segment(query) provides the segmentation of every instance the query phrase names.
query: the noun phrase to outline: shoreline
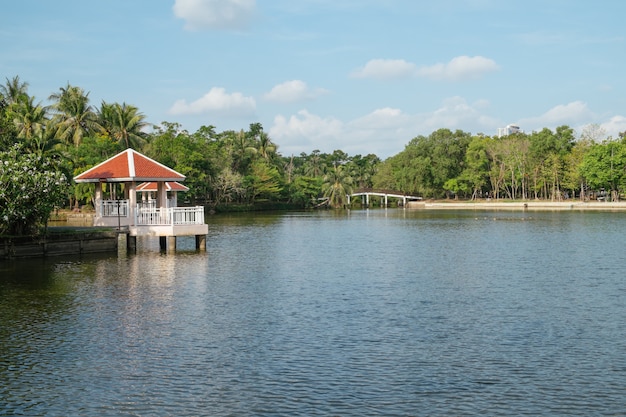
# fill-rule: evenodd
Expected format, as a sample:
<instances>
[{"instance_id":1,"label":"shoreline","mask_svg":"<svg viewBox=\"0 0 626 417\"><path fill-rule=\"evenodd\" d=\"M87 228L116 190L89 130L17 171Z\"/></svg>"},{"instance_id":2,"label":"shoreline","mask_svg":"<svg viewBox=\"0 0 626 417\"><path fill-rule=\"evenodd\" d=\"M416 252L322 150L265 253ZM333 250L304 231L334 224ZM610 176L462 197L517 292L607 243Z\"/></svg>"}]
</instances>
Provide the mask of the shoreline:
<instances>
[{"instance_id":1,"label":"shoreline","mask_svg":"<svg viewBox=\"0 0 626 417\"><path fill-rule=\"evenodd\" d=\"M440 209L444 210L449 209L466 210L489 209L528 210L562 210L560 211L575 210L586 211L593 210L622 211L626 211L626 201L614 202L587 202L575 201L565 202L535 201L517 202L495 201L482 201L468 202L449 200L451 201L412 201L407 203L407 208L412 209L428 209L433 210Z\"/></svg>"}]
</instances>

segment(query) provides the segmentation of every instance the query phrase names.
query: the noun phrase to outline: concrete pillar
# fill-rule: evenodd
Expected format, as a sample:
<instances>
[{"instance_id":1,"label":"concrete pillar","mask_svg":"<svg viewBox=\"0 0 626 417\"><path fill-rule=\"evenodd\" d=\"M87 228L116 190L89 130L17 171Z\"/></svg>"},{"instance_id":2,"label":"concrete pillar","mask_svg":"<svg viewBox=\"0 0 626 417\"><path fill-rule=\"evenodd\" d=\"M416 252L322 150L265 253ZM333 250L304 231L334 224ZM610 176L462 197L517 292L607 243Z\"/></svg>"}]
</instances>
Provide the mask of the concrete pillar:
<instances>
[{"instance_id":1,"label":"concrete pillar","mask_svg":"<svg viewBox=\"0 0 626 417\"><path fill-rule=\"evenodd\" d=\"M128 251L128 234L126 233L118 233L117 236L117 249L118 255L126 255Z\"/></svg>"},{"instance_id":2,"label":"concrete pillar","mask_svg":"<svg viewBox=\"0 0 626 417\"><path fill-rule=\"evenodd\" d=\"M95 206L94 208L96 213L96 217L101 217L102 215L101 207L102 197L102 184L103 183L99 182L95 184L94 202Z\"/></svg>"},{"instance_id":3,"label":"concrete pillar","mask_svg":"<svg viewBox=\"0 0 626 417\"><path fill-rule=\"evenodd\" d=\"M167 191L165 187L165 182L161 181L160 181L158 182L157 183L157 208L163 208L167 207Z\"/></svg>"},{"instance_id":4,"label":"concrete pillar","mask_svg":"<svg viewBox=\"0 0 626 417\"><path fill-rule=\"evenodd\" d=\"M136 224L135 217L136 210L137 204L137 199L136 182L133 181L128 184L128 195L127 197L129 201L129 220L130 224L134 225Z\"/></svg>"},{"instance_id":5,"label":"concrete pillar","mask_svg":"<svg viewBox=\"0 0 626 417\"><path fill-rule=\"evenodd\" d=\"M132 253L136 253L137 245L137 238L138 237L134 236L127 235L127 251Z\"/></svg>"},{"instance_id":6,"label":"concrete pillar","mask_svg":"<svg viewBox=\"0 0 626 417\"><path fill-rule=\"evenodd\" d=\"M197 235L195 236L196 246L196 250L205 251L206 251L206 244L207 236L205 235Z\"/></svg>"},{"instance_id":7,"label":"concrete pillar","mask_svg":"<svg viewBox=\"0 0 626 417\"><path fill-rule=\"evenodd\" d=\"M167 247L166 251L169 253L173 253L176 252L176 236L168 236L167 239Z\"/></svg>"}]
</instances>

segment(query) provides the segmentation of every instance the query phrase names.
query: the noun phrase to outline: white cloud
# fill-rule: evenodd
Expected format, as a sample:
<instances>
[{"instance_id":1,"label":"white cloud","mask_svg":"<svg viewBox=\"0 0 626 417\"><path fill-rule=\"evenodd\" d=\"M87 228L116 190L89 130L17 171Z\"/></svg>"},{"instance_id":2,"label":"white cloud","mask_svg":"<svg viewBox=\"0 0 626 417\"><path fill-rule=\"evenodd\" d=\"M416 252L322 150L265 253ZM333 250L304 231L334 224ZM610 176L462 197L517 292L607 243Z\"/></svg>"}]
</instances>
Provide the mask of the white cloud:
<instances>
[{"instance_id":1,"label":"white cloud","mask_svg":"<svg viewBox=\"0 0 626 417\"><path fill-rule=\"evenodd\" d=\"M421 131L430 133L440 128L447 128L453 130L459 129L471 133L478 133L480 132L488 134L497 127L498 121L482 112L489 106L487 100L479 100L471 104L461 97L455 96L444 100L441 106L432 112L420 115L415 126Z\"/></svg>"},{"instance_id":2,"label":"white cloud","mask_svg":"<svg viewBox=\"0 0 626 417\"><path fill-rule=\"evenodd\" d=\"M497 71L499 67L494 60L480 56L468 57L470 56L459 56L454 58L447 63L440 63L430 66L422 67L417 70L417 75L435 80L443 80L458 81L470 79L476 79L481 77L487 73Z\"/></svg>"},{"instance_id":3,"label":"white cloud","mask_svg":"<svg viewBox=\"0 0 626 417\"><path fill-rule=\"evenodd\" d=\"M256 4L256 0L175 0L173 11L176 17L183 19L185 22L185 28L189 30L216 29L238 29L245 26L255 13Z\"/></svg>"},{"instance_id":4,"label":"white cloud","mask_svg":"<svg viewBox=\"0 0 626 417\"><path fill-rule=\"evenodd\" d=\"M497 71L499 67L494 60L480 56L468 57L470 56L459 56L454 58L447 63L440 63L430 66L424 66L419 68L413 63L400 59L374 59L367 62L365 66L356 70L351 73L351 77L358 78L399 79L419 76L437 80L459 81L473 79L477 79L490 72Z\"/></svg>"},{"instance_id":5,"label":"white cloud","mask_svg":"<svg viewBox=\"0 0 626 417\"><path fill-rule=\"evenodd\" d=\"M210 91L200 98L190 103L183 99L176 101L170 109L169 113L175 115L180 115L199 114L216 112L223 115L238 116L245 116L253 114L256 109L256 103L254 98L245 96L238 92L227 94L224 88L213 87Z\"/></svg>"},{"instance_id":6,"label":"white cloud","mask_svg":"<svg viewBox=\"0 0 626 417\"><path fill-rule=\"evenodd\" d=\"M601 128L608 134L606 135L615 138L619 138L619 133L626 132L626 117L619 115L611 117L608 121L601 124Z\"/></svg>"},{"instance_id":7,"label":"white cloud","mask_svg":"<svg viewBox=\"0 0 626 417\"><path fill-rule=\"evenodd\" d=\"M366 129L378 130L391 128L394 129L407 124L406 123L411 119L399 109L386 107L386 108L377 109L366 115L351 122L350 125L361 130Z\"/></svg>"},{"instance_id":8,"label":"white cloud","mask_svg":"<svg viewBox=\"0 0 626 417\"><path fill-rule=\"evenodd\" d=\"M277 139L289 137L296 137L307 138L307 140L311 140L323 138L334 138L343 131L343 124L337 119L331 117L325 118L310 113L306 110L300 110L296 115L292 115L289 119L281 115L276 116L274 120L274 125L271 129L270 134Z\"/></svg>"},{"instance_id":9,"label":"white cloud","mask_svg":"<svg viewBox=\"0 0 626 417\"><path fill-rule=\"evenodd\" d=\"M367 62L365 66L352 72L351 77L356 78L367 78L390 79L406 78L411 77L415 74L416 68L415 64L399 59L374 59Z\"/></svg>"},{"instance_id":10,"label":"white cloud","mask_svg":"<svg viewBox=\"0 0 626 417\"><path fill-rule=\"evenodd\" d=\"M274 125L269 129L270 136L280 143L283 154L298 154L302 152L308 153L315 149L330 153L336 149L340 149L352 155L373 153L383 159L401 152L411 139L419 135L428 135L439 128L460 129L466 132L491 134L498 126L500 122L485 114L488 104L487 100L479 100L474 103L469 103L461 97L453 97L443 101L440 107L430 112L418 114L405 113L400 109L387 107L376 109L365 115L350 121L343 121L330 117L324 118L304 110L288 118L281 115L274 118Z\"/></svg>"},{"instance_id":11,"label":"white cloud","mask_svg":"<svg viewBox=\"0 0 626 417\"><path fill-rule=\"evenodd\" d=\"M309 153L316 149L329 153L336 149L341 149L351 155L373 153L384 159L402 151L412 138L421 135L427 136L439 128L457 129L474 134L483 133L487 135L495 135L498 127L503 127L504 123L490 115L490 105L487 100L481 99L470 103L463 97L456 96L445 99L439 106L430 111L411 114L397 108L386 107L377 109L352 120L342 120L332 117L324 117L302 110L291 116L276 115L273 126L269 130L270 136L281 145L283 155ZM578 101L553 107L540 116L532 118L521 119L518 123L527 133L547 127L553 130L560 125L568 125L579 131L580 127L592 123L597 119L585 103ZM610 136L616 138L620 132L626 131L626 117L617 115L602 123L597 124Z\"/></svg>"},{"instance_id":12,"label":"white cloud","mask_svg":"<svg viewBox=\"0 0 626 417\"><path fill-rule=\"evenodd\" d=\"M522 119L518 123L521 128L527 132L533 130L540 130L546 127L552 129L562 125L575 126L585 124L594 119L593 114L585 102L575 101L564 105L558 105L550 109L540 116Z\"/></svg>"},{"instance_id":13,"label":"white cloud","mask_svg":"<svg viewBox=\"0 0 626 417\"><path fill-rule=\"evenodd\" d=\"M317 89L310 89L305 82L298 80L291 80L274 86L271 91L264 95L264 98L269 101L281 102L284 103L295 102L313 99L327 93L327 90L319 88Z\"/></svg>"}]
</instances>

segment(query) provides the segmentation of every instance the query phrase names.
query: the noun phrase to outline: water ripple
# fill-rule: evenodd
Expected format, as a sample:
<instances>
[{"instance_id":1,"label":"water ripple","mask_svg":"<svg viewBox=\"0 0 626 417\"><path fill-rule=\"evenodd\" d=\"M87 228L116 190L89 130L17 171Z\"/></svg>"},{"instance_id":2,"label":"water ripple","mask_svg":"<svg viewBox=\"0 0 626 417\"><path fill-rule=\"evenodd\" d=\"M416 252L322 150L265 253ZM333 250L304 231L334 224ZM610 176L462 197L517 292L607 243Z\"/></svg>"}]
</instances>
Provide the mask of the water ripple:
<instances>
[{"instance_id":1,"label":"water ripple","mask_svg":"<svg viewBox=\"0 0 626 417\"><path fill-rule=\"evenodd\" d=\"M96 257L13 264L0 280L0 415L57 416L256 416L573 415L626 415L626 322L625 255L621 249L626 223L619 213L532 213L532 220L523 213L418 213L382 210L357 212L344 216L319 213L221 218L211 225L207 254L184 250L174 256L157 253L146 241L137 257Z\"/></svg>"}]
</instances>

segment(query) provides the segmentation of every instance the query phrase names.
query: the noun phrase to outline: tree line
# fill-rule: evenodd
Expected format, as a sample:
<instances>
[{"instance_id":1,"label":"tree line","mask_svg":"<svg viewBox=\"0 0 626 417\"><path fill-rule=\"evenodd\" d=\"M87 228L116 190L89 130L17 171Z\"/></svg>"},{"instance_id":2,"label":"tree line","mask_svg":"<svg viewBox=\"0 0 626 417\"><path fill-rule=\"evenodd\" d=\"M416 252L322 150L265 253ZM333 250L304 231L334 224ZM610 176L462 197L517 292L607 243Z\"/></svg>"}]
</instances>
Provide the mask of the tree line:
<instances>
[{"instance_id":1,"label":"tree line","mask_svg":"<svg viewBox=\"0 0 626 417\"><path fill-rule=\"evenodd\" d=\"M432 198L484 198L521 200L538 199L557 201L572 198L584 200L595 198L618 200L626 184L626 132L620 133L618 138L599 138L603 134L597 125L591 125L577 138L573 129L567 126L559 126L553 131L547 128L531 133L516 133L501 137L492 137L480 134L474 135L458 130L440 129L427 136L419 136L411 140L403 151L379 164L374 181L375 187L392 188Z\"/></svg>"},{"instance_id":2,"label":"tree line","mask_svg":"<svg viewBox=\"0 0 626 417\"><path fill-rule=\"evenodd\" d=\"M101 102L97 107L90 102L89 92L68 83L48 96L49 105L44 105L28 93L28 84L16 76L0 84L0 144L3 158L13 158L14 153L29 154L54 162L53 166L69 179L127 148L133 148L185 175L190 189L185 198L191 202L219 207L225 205L289 204L295 207L313 207L325 203L334 207L346 206L346 196L355 188L379 188L396 190L426 198L560 199L571 198L591 199L605 189L609 198L618 199L626 181L626 134L604 140L597 126L593 126L577 138L572 128L566 126L529 133L517 133L502 137L475 135L459 130L439 129L427 136L418 136L410 140L403 151L383 161L374 154L351 156L340 150L325 154L317 150L284 157L260 123L252 123L246 129L217 132L211 124L190 133L177 123L163 122L158 126L150 125L137 107L130 104ZM65 206L72 207L89 204L92 197L90 186L65 181ZM7 194L9 173L4 169L0 174L6 181L0 183L0 214L14 195Z\"/></svg>"},{"instance_id":3,"label":"tree line","mask_svg":"<svg viewBox=\"0 0 626 417\"><path fill-rule=\"evenodd\" d=\"M21 153L33 154L54 160L56 165L69 179L127 148L132 148L185 175L189 192L184 196L190 203L211 205L215 207L239 205L245 207L274 204L295 207L313 207L325 200L329 205L339 207L345 205L346 195L355 187L370 187L380 159L374 154L351 156L340 150L325 154L318 150L284 157L260 123L252 123L246 129L217 132L214 126L203 126L194 132L186 131L179 123L163 122L157 126L147 123L145 115L135 106L125 103L102 102L98 107L90 103L89 92L68 83L47 98L51 105L44 105L28 93L28 83L15 76L0 86L0 145L4 158L13 157L7 151L17 144ZM65 207L89 205L94 192L89 184L75 184L70 182L64 185L67 189Z\"/></svg>"}]
</instances>

